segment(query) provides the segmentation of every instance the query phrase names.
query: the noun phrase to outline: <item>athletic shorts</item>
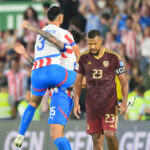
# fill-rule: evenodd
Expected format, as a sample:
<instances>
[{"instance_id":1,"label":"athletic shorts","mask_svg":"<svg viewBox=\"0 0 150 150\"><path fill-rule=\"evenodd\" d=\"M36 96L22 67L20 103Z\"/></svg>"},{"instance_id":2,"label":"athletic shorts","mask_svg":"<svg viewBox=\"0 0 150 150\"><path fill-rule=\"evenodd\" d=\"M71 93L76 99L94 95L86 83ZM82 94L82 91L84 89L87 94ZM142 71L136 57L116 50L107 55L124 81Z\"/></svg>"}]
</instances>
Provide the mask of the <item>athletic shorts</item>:
<instances>
[{"instance_id":1,"label":"athletic shorts","mask_svg":"<svg viewBox=\"0 0 150 150\"><path fill-rule=\"evenodd\" d=\"M34 70L32 70L31 77L31 93L36 96L43 96L45 93L47 88L51 88L54 87L59 86L64 89L66 89L72 85L74 84L76 77L76 72L74 71L67 70L63 67L59 65L55 64L50 64L52 65L42 67Z\"/></svg>"},{"instance_id":2,"label":"athletic shorts","mask_svg":"<svg viewBox=\"0 0 150 150\"><path fill-rule=\"evenodd\" d=\"M51 99L50 107L50 111L49 115L48 124L59 124L65 126L68 120L69 116L70 113L73 107L73 103L74 105L72 98L69 97L66 92L59 88L58 87L58 91L55 91L52 96Z\"/></svg>"},{"instance_id":3,"label":"athletic shorts","mask_svg":"<svg viewBox=\"0 0 150 150\"><path fill-rule=\"evenodd\" d=\"M116 132L118 120L118 106L115 106L114 112L113 110L109 111L112 113L107 113L105 114L99 113L95 111L88 109L86 110L87 114L87 125L86 130L88 134L99 133L104 133L105 130L110 130Z\"/></svg>"}]
</instances>

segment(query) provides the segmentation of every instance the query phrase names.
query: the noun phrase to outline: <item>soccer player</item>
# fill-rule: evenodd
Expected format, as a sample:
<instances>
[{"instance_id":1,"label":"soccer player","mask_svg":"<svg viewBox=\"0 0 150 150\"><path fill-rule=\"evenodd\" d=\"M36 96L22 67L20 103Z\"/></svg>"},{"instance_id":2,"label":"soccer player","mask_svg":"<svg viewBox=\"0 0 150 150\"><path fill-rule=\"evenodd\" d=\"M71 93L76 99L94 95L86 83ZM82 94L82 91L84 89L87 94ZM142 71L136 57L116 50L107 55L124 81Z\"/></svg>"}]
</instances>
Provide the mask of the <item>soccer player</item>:
<instances>
[{"instance_id":1,"label":"soccer player","mask_svg":"<svg viewBox=\"0 0 150 150\"><path fill-rule=\"evenodd\" d=\"M45 92L47 88L51 88L56 86L61 88L61 89L65 90L69 87L74 83L76 77L76 73L74 71L65 69L64 67L60 66L60 62L61 56L59 49L54 45L45 40L44 38L39 35L38 35L36 40L35 49L34 64L32 69L31 78L31 92L32 94L30 102L25 111L20 125L19 132L16 139L15 138L14 144L19 147L21 146L24 138L25 133L34 115L36 109L39 105L41 103L41 99ZM71 45L73 48L74 46L74 41L70 40L71 35L69 34L67 30L61 29L60 26L63 21L63 13L60 7L53 6L48 10L47 15L50 24L47 26L43 28L43 30L51 33L61 41ZM58 138L55 139L55 144L57 145L58 149L62 149L62 147L67 150L68 144L69 141L66 138L62 137L64 135L59 135L58 134ZM56 128L61 129L63 128L58 125Z\"/></svg>"},{"instance_id":2,"label":"soccer player","mask_svg":"<svg viewBox=\"0 0 150 150\"><path fill-rule=\"evenodd\" d=\"M51 105L50 112L50 116L48 120L48 123L52 125L50 125L51 132L51 136L55 143L58 148L59 149L63 149L62 147L58 147L58 141L61 140L65 139L67 148L66 146L64 149L66 149L64 150L71 149L69 142L64 136L63 133L64 126L66 125L70 112L73 106L72 94L70 93L73 91L67 90L65 91L59 88L57 90L55 87L54 93L53 93L51 98L51 102L50 107ZM22 54L32 66L33 62L33 58L29 56L22 45L18 43L18 44L15 45L14 50L18 53ZM61 60L61 65L69 69L73 70L74 68L70 67L74 65L74 64L73 60L72 63L69 61L68 60L70 56L71 55L72 57L72 53L67 55L67 53L64 48L64 54L69 57ZM71 34L72 33L76 43L78 43L83 37L84 39L84 34L80 33L78 30L74 29L70 29ZM59 48L62 44L63 46L62 42L61 42L54 37L53 37L52 41L51 41L51 39L48 40L52 42L54 41L59 44ZM43 31L44 35L46 34ZM55 91L58 90L58 92ZM57 102L57 106L56 104Z\"/></svg>"},{"instance_id":3,"label":"soccer player","mask_svg":"<svg viewBox=\"0 0 150 150\"><path fill-rule=\"evenodd\" d=\"M88 43L89 51L85 52L84 54L80 56L78 63L76 66L77 75L76 80L74 84L75 88L74 114L78 119L79 117L78 113L81 113L80 108L79 102L79 98L81 90L81 86L83 77L84 75L86 78L86 99L85 103L87 115L87 130L86 128L87 133L91 135L93 142L94 146L94 150L103 150L102 143L103 133L105 134L107 142L108 148L110 150L118 150L118 141L116 135L117 122L118 118L117 116L118 108L118 103L117 99L115 79L115 75L117 75L122 87L123 102L120 106L120 113L123 114L126 112L127 108L126 104L127 100L128 90L128 82L125 75L124 66L119 54L111 50L106 49L102 45L102 38L99 31L95 30L91 30L88 34Z\"/></svg>"}]
</instances>

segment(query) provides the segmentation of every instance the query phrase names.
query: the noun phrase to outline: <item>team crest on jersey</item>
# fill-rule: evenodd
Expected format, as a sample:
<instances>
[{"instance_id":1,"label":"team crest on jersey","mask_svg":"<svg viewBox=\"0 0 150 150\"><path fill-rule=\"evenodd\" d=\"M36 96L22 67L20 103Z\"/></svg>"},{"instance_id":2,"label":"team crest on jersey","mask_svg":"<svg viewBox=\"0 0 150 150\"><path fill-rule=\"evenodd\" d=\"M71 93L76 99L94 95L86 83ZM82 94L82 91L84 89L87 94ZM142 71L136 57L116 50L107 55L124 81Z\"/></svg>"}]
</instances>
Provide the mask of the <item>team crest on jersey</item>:
<instances>
[{"instance_id":1,"label":"team crest on jersey","mask_svg":"<svg viewBox=\"0 0 150 150\"><path fill-rule=\"evenodd\" d=\"M92 64L90 60L88 63L88 65L91 65Z\"/></svg>"},{"instance_id":2,"label":"team crest on jersey","mask_svg":"<svg viewBox=\"0 0 150 150\"><path fill-rule=\"evenodd\" d=\"M103 61L103 63L104 67L108 67L109 65L109 61Z\"/></svg>"}]
</instances>

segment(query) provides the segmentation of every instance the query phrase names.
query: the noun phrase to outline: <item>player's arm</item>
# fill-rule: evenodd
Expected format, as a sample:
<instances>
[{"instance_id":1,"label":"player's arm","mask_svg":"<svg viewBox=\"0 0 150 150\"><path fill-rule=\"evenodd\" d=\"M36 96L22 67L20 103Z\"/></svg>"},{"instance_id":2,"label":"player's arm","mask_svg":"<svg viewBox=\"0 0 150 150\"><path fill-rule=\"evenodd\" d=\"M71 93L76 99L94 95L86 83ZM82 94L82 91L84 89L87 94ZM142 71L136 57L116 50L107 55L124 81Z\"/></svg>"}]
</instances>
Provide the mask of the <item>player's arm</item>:
<instances>
[{"instance_id":1,"label":"player's arm","mask_svg":"<svg viewBox=\"0 0 150 150\"><path fill-rule=\"evenodd\" d=\"M120 113L122 114L126 113L127 109L127 102L128 92L129 86L128 85L128 81L126 77L125 73L124 73L117 75L121 85L121 90L123 98L122 103L120 107Z\"/></svg>"},{"instance_id":2,"label":"player's arm","mask_svg":"<svg viewBox=\"0 0 150 150\"><path fill-rule=\"evenodd\" d=\"M20 43L16 43L14 46L14 51L19 54L23 55L23 57L27 60L29 64L33 65L34 61L33 57L30 56L26 51L24 46Z\"/></svg>"},{"instance_id":3,"label":"player's arm","mask_svg":"<svg viewBox=\"0 0 150 150\"><path fill-rule=\"evenodd\" d=\"M72 45L72 47L77 58L78 59L80 55L80 50L78 46L77 45L76 43L73 47Z\"/></svg>"},{"instance_id":4,"label":"player's arm","mask_svg":"<svg viewBox=\"0 0 150 150\"><path fill-rule=\"evenodd\" d=\"M64 47L64 43L55 38L53 35L40 29L33 26L27 21L23 21L22 25L20 26L23 28L25 28L34 32L35 32L43 37L43 38L52 43L58 47L58 49L63 49Z\"/></svg>"},{"instance_id":5,"label":"player's arm","mask_svg":"<svg viewBox=\"0 0 150 150\"><path fill-rule=\"evenodd\" d=\"M75 95L74 100L74 107L73 111L75 116L79 119L80 118L78 114L79 113L80 114L81 113L80 109L79 100L81 92L82 85L83 75L79 73L77 73L76 82L75 80L74 87L74 91Z\"/></svg>"}]
</instances>

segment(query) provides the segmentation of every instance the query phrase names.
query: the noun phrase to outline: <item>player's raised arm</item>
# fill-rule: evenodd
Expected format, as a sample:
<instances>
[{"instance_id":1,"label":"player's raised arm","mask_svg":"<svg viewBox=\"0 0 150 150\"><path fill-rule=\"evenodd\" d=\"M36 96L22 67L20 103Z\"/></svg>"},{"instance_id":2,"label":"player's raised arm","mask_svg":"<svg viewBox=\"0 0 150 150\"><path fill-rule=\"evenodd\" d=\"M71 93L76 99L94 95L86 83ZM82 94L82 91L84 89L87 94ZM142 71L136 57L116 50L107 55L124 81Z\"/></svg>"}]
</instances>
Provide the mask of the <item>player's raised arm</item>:
<instances>
[{"instance_id":1,"label":"player's raised arm","mask_svg":"<svg viewBox=\"0 0 150 150\"><path fill-rule=\"evenodd\" d=\"M32 65L33 65L34 61L33 57L30 56L25 49L25 47L20 43L16 43L14 46L14 51L19 54L22 55L23 55L23 56L28 62L29 63Z\"/></svg>"},{"instance_id":2,"label":"player's raised arm","mask_svg":"<svg viewBox=\"0 0 150 150\"><path fill-rule=\"evenodd\" d=\"M23 21L22 25L21 26L21 27L32 31L37 33L47 40L48 41L56 45L59 49L63 49L64 47L64 43L55 38L53 35L40 29L33 26L27 21Z\"/></svg>"}]
</instances>

